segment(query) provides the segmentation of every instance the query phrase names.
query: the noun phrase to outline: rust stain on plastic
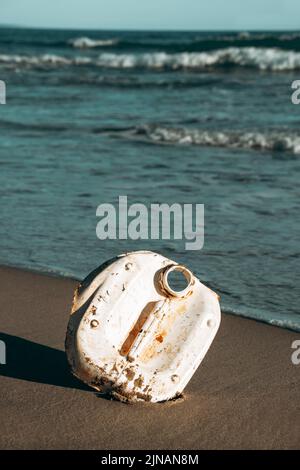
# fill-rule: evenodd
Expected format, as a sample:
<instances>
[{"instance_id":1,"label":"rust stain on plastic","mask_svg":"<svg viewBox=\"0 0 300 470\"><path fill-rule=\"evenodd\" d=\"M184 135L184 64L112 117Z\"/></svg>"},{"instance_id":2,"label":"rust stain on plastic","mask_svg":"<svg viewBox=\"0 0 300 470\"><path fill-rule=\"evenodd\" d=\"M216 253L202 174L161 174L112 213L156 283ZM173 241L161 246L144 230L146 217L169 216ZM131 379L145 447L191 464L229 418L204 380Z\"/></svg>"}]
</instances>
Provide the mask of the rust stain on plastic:
<instances>
[{"instance_id":1,"label":"rust stain on plastic","mask_svg":"<svg viewBox=\"0 0 300 470\"><path fill-rule=\"evenodd\" d=\"M120 354L123 356L127 356L129 353L135 340L140 332L141 332L143 326L156 305L156 302L149 302L142 311L138 319L131 330L130 331L126 339L122 345L120 349Z\"/></svg>"},{"instance_id":2,"label":"rust stain on plastic","mask_svg":"<svg viewBox=\"0 0 300 470\"><path fill-rule=\"evenodd\" d=\"M164 339L164 336L162 334L158 334L158 336L157 334L155 338L156 340L157 341L161 343L162 343Z\"/></svg>"},{"instance_id":3,"label":"rust stain on plastic","mask_svg":"<svg viewBox=\"0 0 300 470\"><path fill-rule=\"evenodd\" d=\"M128 380L131 381L134 379L135 375L135 371L133 369L129 368L127 370L126 368L124 372Z\"/></svg>"}]
</instances>

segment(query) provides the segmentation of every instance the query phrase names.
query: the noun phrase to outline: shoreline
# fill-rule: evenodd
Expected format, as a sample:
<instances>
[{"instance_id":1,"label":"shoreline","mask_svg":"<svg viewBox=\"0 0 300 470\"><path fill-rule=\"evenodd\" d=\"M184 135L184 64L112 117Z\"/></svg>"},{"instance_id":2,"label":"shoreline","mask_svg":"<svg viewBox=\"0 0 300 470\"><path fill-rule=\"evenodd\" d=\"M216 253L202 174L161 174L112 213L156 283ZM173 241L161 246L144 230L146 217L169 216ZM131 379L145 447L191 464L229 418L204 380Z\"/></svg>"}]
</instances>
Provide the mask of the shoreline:
<instances>
[{"instance_id":1,"label":"shoreline","mask_svg":"<svg viewBox=\"0 0 300 470\"><path fill-rule=\"evenodd\" d=\"M10 264L5 263L0 261L0 269L12 269L26 273L30 273L48 277L53 277L59 279L66 280L70 280L78 283L85 278L88 273L82 277L70 272L64 272L58 269L42 267L44 268L37 268L26 266ZM222 314L228 315L239 318L243 318L251 320L271 326L273 326L296 333L300 333L300 325L296 325L290 326L291 320L282 320L276 319L268 320L262 317L255 316L234 308L235 307L224 307L221 301L221 306ZM279 322L286 322L282 324ZM206 284L204 280L204 284Z\"/></svg>"},{"instance_id":2,"label":"shoreline","mask_svg":"<svg viewBox=\"0 0 300 470\"><path fill-rule=\"evenodd\" d=\"M70 375L64 351L64 339L74 290L79 281L35 272L25 269L0 266L0 277L2 292L1 327L0 338L6 345L7 360L5 365L0 365L0 414L1 418L0 449L187 449L295 449L299 447L299 421L296 417L300 384L300 366L291 364L292 341L300 338L299 333L235 315L223 314L220 329L203 362L184 391L184 399L160 404L139 404L129 405L104 399Z\"/></svg>"}]
</instances>

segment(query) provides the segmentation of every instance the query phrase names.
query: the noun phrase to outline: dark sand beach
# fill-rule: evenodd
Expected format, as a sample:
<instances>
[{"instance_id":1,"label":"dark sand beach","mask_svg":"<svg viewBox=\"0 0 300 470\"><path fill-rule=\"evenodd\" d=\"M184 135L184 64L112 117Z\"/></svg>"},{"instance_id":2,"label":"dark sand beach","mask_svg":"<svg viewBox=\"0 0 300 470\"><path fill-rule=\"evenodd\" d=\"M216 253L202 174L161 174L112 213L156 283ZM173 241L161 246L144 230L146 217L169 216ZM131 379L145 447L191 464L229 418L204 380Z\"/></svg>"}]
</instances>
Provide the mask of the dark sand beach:
<instances>
[{"instance_id":1,"label":"dark sand beach","mask_svg":"<svg viewBox=\"0 0 300 470\"><path fill-rule=\"evenodd\" d=\"M296 449L300 443L300 410L299 405L300 367L291 363L291 342L300 338L297 333L239 317L223 315L220 330L204 361L185 390L184 399L164 404L145 404L129 405L101 398L70 375L64 352L64 341L69 312L76 281L51 277L10 268L0 268L1 290L1 340L5 341L7 352L7 365L0 365L0 412L1 420L0 449L234 449L269 449L273 448Z\"/></svg>"}]
</instances>

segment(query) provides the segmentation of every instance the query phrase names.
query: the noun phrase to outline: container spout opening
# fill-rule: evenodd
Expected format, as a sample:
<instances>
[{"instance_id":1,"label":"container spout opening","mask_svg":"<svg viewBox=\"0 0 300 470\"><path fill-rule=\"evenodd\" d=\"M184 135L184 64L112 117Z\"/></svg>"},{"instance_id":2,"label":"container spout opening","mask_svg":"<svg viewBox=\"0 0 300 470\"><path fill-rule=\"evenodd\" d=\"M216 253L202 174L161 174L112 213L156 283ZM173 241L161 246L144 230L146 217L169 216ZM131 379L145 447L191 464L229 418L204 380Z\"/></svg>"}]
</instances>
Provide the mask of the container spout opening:
<instances>
[{"instance_id":1,"label":"container spout opening","mask_svg":"<svg viewBox=\"0 0 300 470\"><path fill-rule=\"evenodd\" d=\"M166 268L163 273L162 278L163 287L167 294L176 297L186 297L190 293L193 283L193 275L185 266L179 265L171 265Z\"/></svg>"}]
</instances>

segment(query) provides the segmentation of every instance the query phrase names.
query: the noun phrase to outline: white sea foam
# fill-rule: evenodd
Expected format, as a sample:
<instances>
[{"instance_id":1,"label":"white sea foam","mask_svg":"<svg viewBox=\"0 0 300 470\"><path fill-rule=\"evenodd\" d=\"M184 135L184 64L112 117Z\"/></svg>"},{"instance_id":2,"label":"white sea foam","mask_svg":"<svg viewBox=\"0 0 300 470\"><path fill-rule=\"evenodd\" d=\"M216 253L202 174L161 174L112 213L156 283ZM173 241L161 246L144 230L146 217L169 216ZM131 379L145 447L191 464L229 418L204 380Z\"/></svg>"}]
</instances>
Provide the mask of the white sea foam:
<instances>
[{"instance_id":1,"label":"white sea foam","mask_svg":"<svg viewBox=\"0 0 300 470\"><path fill-rule=\"evenodd\" d=\"M116 68L123 69L133 68L156 69L203 69L211 67L233 66L242 67L250 67L262 70L277 71L300 70L300 52L289 51L272 48L257 48L253 47L239 48L229 48L206 52L184 53L169 54L164 52L137 54L100 53L98 57L94 58L86 56L69 57L54 55L31 56L11 55L4 54L0 55L0 64L15 65L27 65L31 66L48 65L57 66L90 64L104 68Z\"/></svg>"},{"instance_id":2,"label":"white sea foam","mask_svg":"<svg viewBox=\"0 0 300 470\"><path fill-rule=\"evenodd\" d=\"M90 48L105 47L114 45L118 43L118 39L114 38L115 39L96 39L98 40L91 39L87 37L81 37L73 39L72 39L67 42L75 48Z\"/></svg>"},{"instance_id":3,"label":"white sea foam","mask_svg":"<svg viewBox=\"0 0 300 470\"><path fill-rule=\"evenodd\" d=\"M300 332L300 323L297 315L290 314L284 313L278 313L267 311L260 309L250 309L242 307L237 308L223 307L222 313L240 316L242 317L255 319L255 320L276 326Z\"/></svg>"},{"instance_id":4,"label":"white sea foam","mask_svg":"<svg viewBox=\"0 0 300 470\"><path fill-rule=\"evenodd\" d=\"M32 56L18 55L14 55L0 54L0 64L15 65L21 65L36 66L49 64L50 65L70 65L72 62L72 60L62 56L46 54L41 56Z\"/></svg>"},{"instance_id":5,"label":"white sea foam","mask_svg":"<svg viewBox=\"0 0 300 470\"><path fill-rule=\"evenodd\" d=\"M181 128L173 128L151 125L144 125L125 132L128 137L146 139L154 143L160 143L182 145L192 145L253 149L275 151L287 151L296 154L300 154L300 136L295 133L288 133L281 131L257 132L229 131L218 131L197 129Z\"/></svg>"},{"instance_id":6,"label":"white sea foam","mask_svg":"<svg viewBox=\"0 0 300 470\"><path fill-rule=\"evenodd\" d=\"M300 53L272 48L257 48L253 47L241 48L230 48L222 49L206 52L184 53L168 54L163 52L157 53L133 54L101 54L98 58L97 64L103 67L120 68L157 68L182 69L186 68L197 69L203 69L216 66L231 66L251 67L263 70L279 71L300 69Z\"/></svg>"}]
</instances>

